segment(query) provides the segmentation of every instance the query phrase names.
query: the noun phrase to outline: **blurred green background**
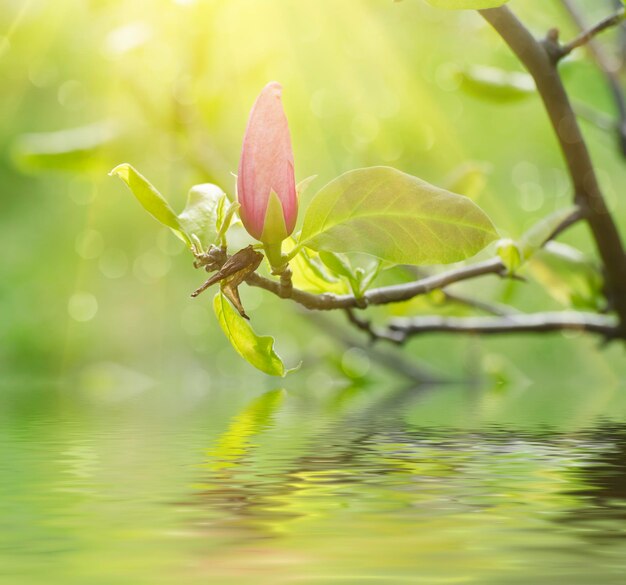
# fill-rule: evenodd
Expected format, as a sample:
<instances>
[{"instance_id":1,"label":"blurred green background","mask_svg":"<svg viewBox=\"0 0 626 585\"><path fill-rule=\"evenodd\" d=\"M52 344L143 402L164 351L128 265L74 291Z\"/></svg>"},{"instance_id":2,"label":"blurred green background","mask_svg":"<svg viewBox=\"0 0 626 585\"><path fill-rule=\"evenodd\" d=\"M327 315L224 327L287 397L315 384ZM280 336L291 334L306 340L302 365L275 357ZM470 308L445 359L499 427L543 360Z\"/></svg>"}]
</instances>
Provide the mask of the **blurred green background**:
<instances>
[{"instance_id":1,"label":"blurred green background","mask_svg":"<svg viewBox=\"0 0 626 585\"><path fill-rule=\"evenodd\" d=\"M518 63L476 13L435 10L422 1L352 0L230 0L226 2L207 0L4 0L0 7L0 242L3 252L0 273L0 369L5 380L77 377L80 388L114 392L121 382L179 380L182 387L206 394L212 385L249 383L262 387L273 384L238 358L223 338L210 309L211 292L193 301L188 296L203 280L180 243L145 214L122 185L106 173L119 162L130 162L152 181L177 209L182 209L190 185L212 181L232 195L242 137L251 103L268 80L281 81L295 150L297 179L318 175L310 194L341 172L361 166L388 164L442 186L458 185L488 212L504 236L516 237L541 216L570 203L571 196L558 149L537 96L505 104L463 92L456 71L483 64L519 71ZM599 350L595 339L570 334L485 340L435 335L412 341L404 351L407 360L462 379L484 372L490 384L526 380L616 383L624 371L622 349L616 345ZM365 351L351 351L323 321L256 289L241 292L257 332L276 335L278 351L289 365L305 361L292 383L311 387L365 375L395 376ZM584 126L605 191L622 229L626 230L624 203L617 198L626 173L613 136L588 124ZM525 285L488 279L458 289L486 299L510 302L525 310L558 309L567 306L531 280ZM566 67L567 84L575 98L612 117L614 110L603 79L582 53ZM538 34L558 23L565 39L576 32L557 1L519 0L511 4ZM563 240L593 254L586 229L581 225L567 234ZM405 313L449 310L423 299L393 311ZM612 2L581 2L590 20L609 12ZM343 315L323 315L362 343L364 338L346 328Z\"/></svg>"},{"instance_id":2,"label":"blurred green background","mask_svg":"<svg viewBox=\"0 0 626 585\"><path fill-rule=\"evenodd\" d=\"M506 237L516 238L533 222L572 201L567 176L539 99L495 100L460 87L458 72L479 64L520 72L518 63L476 13L437 11L420 0L1 0L0 11L0 584L127 584L432 583L622 583L625 567L626 403L623 347L576 334L487 338L433 335L413 340L404 348L368 347L362 335L346 326L344 315L310 314L259 290L242 287L243 300L257 332L275 335L277 349L288 366L304 365L284 380L269 379L239 358L224 337L211 310L211 292L193 300L188 296L204 279L181 244L143 211L121 182L106 175L117 163L132 163L180 210L193 183L215 182L232 195L241 142L250 106L269 80L279 80L292 134L298 179L319 175L308 196L342 171L384 163L475 198ZM531 311L593 306L596 300L567 269L547 267L520 283L489 277L455 291ZM624 233L626 167L613 135L582 121L606 196ZM603 78L582 52L563 67L567 85L576 101L611 119L615 111ZM576 33L558 0L513 0L510 4L538 35L557 24L568 39ZM378 320L393 314L468 313L464 306L443 306L436 295L371 313ZM576 226L561 239L593 258L593 245L584 226ZM414 371L462 383L417 390L406 374ZM609 13L612 1L580 0L590 22ZM379 285L411 277L405 271L381 275ZM246 235L234 228L229 242L244 246ZM604 35L603 41L618 47L616 31ZM550 287L541 287L536 274L550 275Z\"/></svg>"}]
</instances>

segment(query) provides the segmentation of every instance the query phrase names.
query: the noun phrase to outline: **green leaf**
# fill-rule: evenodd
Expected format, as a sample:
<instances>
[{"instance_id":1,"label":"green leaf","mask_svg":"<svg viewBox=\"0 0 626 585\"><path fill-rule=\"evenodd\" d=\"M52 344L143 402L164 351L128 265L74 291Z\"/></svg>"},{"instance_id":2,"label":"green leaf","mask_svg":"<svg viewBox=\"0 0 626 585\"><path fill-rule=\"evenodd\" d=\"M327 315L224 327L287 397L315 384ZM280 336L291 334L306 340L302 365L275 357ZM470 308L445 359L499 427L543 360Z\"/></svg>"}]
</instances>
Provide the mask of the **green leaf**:
<instances>
[{"instance_id":1,"label":"green leaf","mask_svg":"<svg viewBox=\"0 0 626 585\"><path fill-rule=\"evenodd\" d=\"M260 336L256 334L250 325L232 306L222 294L218 293L214 299L214 310L221 328L236 351L249 363L256 368L269 375L283 377L288 373L281 359L273 349L274 339L270 336Z\"/></svg>"},{"instance_id":2,"label":"green leaf","mask_svg":"<svg viewBox=\"0 0 626 585\"><path fill-rule=\"evenodd\" d=\"M386 261L402 264L439 264L459 261L474 255L496 238L497 232L489 219L481 209L468 198L454 194L390 167L371 167L347 172L323 187L312 200L306 212L299 245L319 251L366 253Z\"/></svg>"},{"instance_id":3,"label":"green leaf","mask_svg":"<svg viewBox=\"0 0 626 585\"><path fill-rule=\"evenodd\" d=\"M324 293L345 294L349 292L349 289L345 282L331 276L324 270L324 266L317 257L313 257L305 250L300 250L299 253L289 260L289 265L292 272L292 278L293 284L296 288L315 293ZM292 251L296 245L294 239L290 237L283 241L284 251L288 253Z\"/></svg>"},{"instance_id":4,"label":"green leaf","mask_svg":"<svg viewBox=\"0 0 626 585\"><path fill-rule=\"evenodd\" d=\"M89 125L53 132L24 134L18 137L14 144L12 153L15 161L22 168L29 171L50 170L81 172L101 168L103 161L99 155L119 134L117 127L110 121L106 120Z\"/></svg>"},{"instance_id":5,"label":"green leaf","mask_svg":"<svg viewBox=\"0 0 626 585\"><path fill-rule=\"evenodd\" d=\"M566 219L576 211L577 206L570 206L556 211L532 226L520 239L519 245L523 258L527 259L540 249Z\"/></svg>"},{"instance_id":6,"label":"green leaf","mask_svg":"<svg viewBox=\"0 0 626 585\"><path fill-rule=\"evenodd\" d=\"M568 245L557 242L550 242L542 249L537 251L529 262L530 273L535 280L544 287L553 298L564 305L579 309L604 310L603 281L602 275L597 265L578 250Z\"/></svg>"},{"instance_id":7,"label":"green leaf","mask_svg":"<svg viewBox=\"0 0 626 585\"><path fill-rule=\"evenodd\" d=\"M317 259L310 256L304 249L299 254L289 262L292 274L293 285L297 288L310 292L317 293L331 293L340 295L349 293L349 288L345 281L334 278L327 273Z\"/></svg>"},{"instance_id":8,"label":"green leaf","mask_svg":"<svg viewBox=\"0 0 626 585\"><path fill-rule=\"evenodd\" d=\"M321 261L332 271L336 274L352 280L355 276L349 261L345 256L331 252L325 251L321 251L319 254Z\"/></svg>"},{"instance_id":9,"label":"green leaf","mask_svg":"<svg viewBox=\"0 0 626 585\"><path fill-rule=\"evenodd\" d=\"M467 93L477 97L497 102L512 102L524 99L536 93L535 83L529 74L521 72L508 71L493 67L473 65L457 73L460 88Z\"/></svg>"},{"instance_id":10,"label":"green leaf","mask_svg":"<svg viewBox=\"0 0 626 585\"><path fill-rule=\"evenodd\" d=\"M312 175L300 181L296 186L296 190L298 197L302 196L306 191L310 185L317 177L317 175Z\"/></svg>"},{"instance_id":11,"label":"green leaf","mask_svg":"<svg viewBox=\"0 0 626 585\"><path fill-rule=\"evenodd\" d=\"M461 9L474 9L478 10L498 7L506 4L508 0L427 0L428 3L435 7L439 8L460 10Z\"/></svg>"},{"instance_id":12,"label":"green leaf","mask_svg":"<svg viewBox=\"0 0 626 585\"><path fill-rule=\"evenodd\" d=\"M150 182L133 167L125 163L114 168L109 174L118 177L124 182L146 211L162 224L168 227L181 239L186 243L191 246L191 239L185 232L176 215L165 199Z\"/></svg>"},{"instance_id":13,"label":"green leaf","mask_svg":"<svg viewBox=\"0 0 626 585\"><path fill-rule=\"evenodd\" d=\"M353 291L356 297L361 297L363 295L379 274L382 264L379 260L375 265L371 267L367 270L362 268L357 268L355 272L355 282L353 285Z\"/></svg>"},{"instance_id":14,"label":"green leaf","mask_svg":"<svg viewBox=\"0 0 626 585\"><path fill-rule=\"evenodd\" d=\"M466 162L461 165L452 171L445 181L445 188L451 191L465 196L473 200L477 199L487 186L487 176L489 172L489 165L477 162Z\"/></svg>"},{"instance_id":15,"label":"green leaf","mask_svg":"<svg viewBox=\"0 0 626 585\"><path fill-rule=\"evenodd\" d=\"M226 209L224 209L227 199L225 195L221 201L222 205L218 212L217 222L218 230L218 238L225 247L226 244L225 237L228 230L235 217L235 213L239 210L240 206L239 202L231 202Z\"/></svg>"},{"instance_id":16,"label":"green leaf","mask_svg":"<svg viewBox=\"0 0 626 585\"><path fill-rule=\"evenodd\" d=\"M522 253L517 243L510 239L504 239L499 241L496 247L496 251L509 274L514 274L522 264Z\"/></svg>"},{"instance_id":17,"label":"green leaf","mask_svg":"<svg viewBox=\"0 0 626 585\"><path fill-rule=\"evenodd\" d=\"M353 293L357 297L361 297L374 280L378 274L381 266L381 260L371 258L365 267L360 266L355 268L350 261L345 255L325 251L321 251L318 256L326 266L335 274L346 279L349 283Z\"/></svg>"},{"instance_id":18,"label":"green leaf","mask_svg":"<svg viewBox=\"0 0 626 585\"><path fill-rule=\"evenodd\" d=\"M182 213L178 215L179 224L190 237L193 234L197 237L205 248L217 242L217 209L221 198L226 196L218 186L208 183L193 186L189 191L185 208Z\"/></svg>"}]
</instances>

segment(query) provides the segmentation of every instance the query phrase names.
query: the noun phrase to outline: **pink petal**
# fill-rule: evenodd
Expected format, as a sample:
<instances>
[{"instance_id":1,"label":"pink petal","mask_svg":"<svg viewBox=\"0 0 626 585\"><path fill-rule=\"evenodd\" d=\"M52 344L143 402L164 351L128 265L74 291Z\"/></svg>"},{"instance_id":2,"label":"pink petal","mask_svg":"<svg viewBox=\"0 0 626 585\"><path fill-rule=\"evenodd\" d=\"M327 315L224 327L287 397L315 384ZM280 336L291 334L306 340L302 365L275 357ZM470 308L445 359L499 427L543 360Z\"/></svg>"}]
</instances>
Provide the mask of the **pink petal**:
<instances>
[{"instance_id":1,"label":"pink petal","mask_svg":"<svg viewBox=\"0 0 626 585\"><path fill-rule=\"evenodd\" d=\"M262 90L251 111L244 139L238 174L238 199L241 205L240 211L242 220L248 232L257 239L261 237L269 197L271 190L275 191L282 205L287 232L291 233L294 229L297 216L297 198L295 184L293 154L287 120L281 102L281 85L272 81Z\"/></svg>"}]
</instances>

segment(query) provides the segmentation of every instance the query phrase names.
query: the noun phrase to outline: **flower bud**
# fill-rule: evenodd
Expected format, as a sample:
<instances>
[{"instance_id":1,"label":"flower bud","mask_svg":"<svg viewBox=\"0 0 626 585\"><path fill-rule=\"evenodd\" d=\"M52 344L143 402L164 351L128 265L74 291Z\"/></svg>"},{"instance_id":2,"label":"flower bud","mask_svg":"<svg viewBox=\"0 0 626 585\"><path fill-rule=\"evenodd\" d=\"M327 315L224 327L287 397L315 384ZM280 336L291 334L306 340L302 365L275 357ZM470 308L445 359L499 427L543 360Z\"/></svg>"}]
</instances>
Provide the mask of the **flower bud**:
<instances>
[{"instance_id":1,"label":"flower bud","mask_svg":"<svg viewBox=\"0 0 626 585\"><path fill-rule=\"evenodd\" d=\"M281 102L281 85L271 81L260 93L251 111L244 139L237 180L237 196L241 207L239 211L244 226L250 235L265 244L278 244L292 233L295 226L297 215L297 198L294 171L293 154L287 120Z\"/></svg>"}]
</instances>

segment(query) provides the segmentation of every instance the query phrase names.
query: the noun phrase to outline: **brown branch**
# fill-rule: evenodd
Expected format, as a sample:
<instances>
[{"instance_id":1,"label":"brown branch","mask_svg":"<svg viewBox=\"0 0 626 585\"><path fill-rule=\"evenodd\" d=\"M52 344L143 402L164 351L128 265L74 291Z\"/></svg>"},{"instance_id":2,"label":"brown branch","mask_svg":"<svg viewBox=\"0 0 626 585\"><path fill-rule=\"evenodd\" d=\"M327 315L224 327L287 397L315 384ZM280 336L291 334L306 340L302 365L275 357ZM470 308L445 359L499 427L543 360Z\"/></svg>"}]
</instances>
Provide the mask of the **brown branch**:
<instances>
[{"instance_id":1,"label":"brown branch","mask_svg":"<svg viewBox=\"0 0 626 585\"><path fill-rule=\"evenodd\" d=\"M611 92L617 109L618 119L617 123L613 125L618 135L620 149L623 155L626 156L626 98L623 91L614 65L606 54L601 45L592 39L588 39L587 47L592 57L605 77L609 86ZM586 25L583 16L571 0L562 0L563 5L573 20L580 29L584 30Z\"/></svg>"},{"instance_id":2,"label":"brown branch","mask_svg":"<svg viewBox=\"0 0 626 585\"><path fill-rule=\"evenodd\" d=\"M279 281L267 278L255 273L246 278L246 283L251 286L259 287L282 298L288 298L310 310L363 309L371 305L380 305L406 301L418 296L440 289L455 283L491 274L501 276L507 276L507 270L498 256L490 259L425 277L413 282L372 289L364 293L363 297L356 297L352 295L337 295L328 293L314 294L292 287L287 292ZM555 238L568 228L584 218L582 209L576 207L555 229L542 245Z\"/></svg>"},{"instance_id":3,"label":"brown branch","mask_svg":"<svg viewBox=\"0 0 626 585\"><path fill-rule=\"evenodd\" d=\"M345 312L349 322L357 328L367 333L372 343L381 340L388 341L392 343L402 343L403 339L403 336L390 331L379 329L373 325L371 321L360 317L351 309L346 309Z\"/></svg>"},{"instance_id":4,"label":"brown branch","mask_svg":"<svg viewBox=\"0 0 626 585\"><path fill-rule=\"evenodd\" d=\"M597 35L608 29L616 26L623 22L626 12L622 7L618 12L605 18L593 26L586 30L585 30L570 42L563 45L560 50L559 58L562 58L568 55L575 49L590 43ZM565 4L571 12L568 1L566 0Z\"/></svg>"},{"instance_id":5,"label":"brown branch","mask_svg":"<svg viewBox=\"0 0 626 585\"><path fill-rule=\"evenodd\" d=\"M402 319L395 319L388 326L389 332L402 335L403 341L420 334L437 332L452 333L481 334L545 333L549 332L570 331L589 332L599 334L609 339L620 336L620 329L617 320L611 317L591 313L571 312L545 312L547 313L523 314L512 315L501 317L468 317L464 318L452 317L431 316Z\"/></svg>"},{"instance_id":6,"label":"brown branch","mask_svg":"<svg viewBox=\"0 0 626 585\"><path fill-rule=\"evenodd\" d=\"M246 280L247 284L264 289L282 298L288 298L311 310L328 310L362 308L371 305L380 305L405 301L444 287L453 283L475 278L487 274L505 275L506 269L501 260L497 257L485 261L454 269L413 282L373 289L366 292L363 296L358 298L353 295L337 295L328 293L314 294L293 287L287 296L278 281L267 278L255 273L251 274Z\"/></svg>"},{"instance_id":7,"label":"brown branch","mask_svg":"<svg viewBox=\"0 0 626 585\"><path fill-rule=\"evenodd\" d=\"M557 71L555 55L559 49L552 38L541 42L537 41L507 6L479 11L502 37L533 77L558 139L571 178L576 203L582 208L592 233L605 270L609 300L619 317L620 326L626 329L626 257L619 232L603 198L592 162L567 94Z\"/></svg>"}]
</instances>

